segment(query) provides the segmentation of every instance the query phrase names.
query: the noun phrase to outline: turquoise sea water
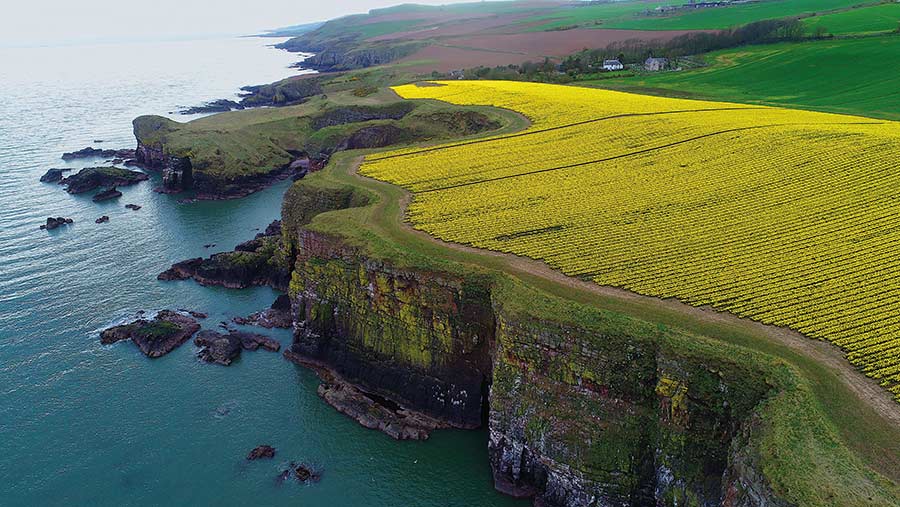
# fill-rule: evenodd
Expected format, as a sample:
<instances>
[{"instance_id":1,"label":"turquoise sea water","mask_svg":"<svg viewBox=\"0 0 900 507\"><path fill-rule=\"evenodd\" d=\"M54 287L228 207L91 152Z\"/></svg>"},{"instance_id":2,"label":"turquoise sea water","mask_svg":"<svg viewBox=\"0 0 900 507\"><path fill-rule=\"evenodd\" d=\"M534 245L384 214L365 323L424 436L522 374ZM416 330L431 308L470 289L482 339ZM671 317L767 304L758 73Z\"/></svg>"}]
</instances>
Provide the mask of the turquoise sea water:
<instances>
[{"instance_id":1,"label":"turquoise sea water","mask_svg":"<svg viewBox=\"0 0 900 507\"><path fill-rule=\"evenodd\" d=\"M265 47L274 40L237 39L114 46L0 49L0 457L0 505L186 505L423 506L522 505L493 491L484 432L439 431L427 442L399 442L361 427L324 404L316 395L317 377L268 351L247 352L229 368L197 362L191 342L159 360L146 359L130 342L103 347L98 340L99 330L143 310L187 308L210 313L204 328L268 307L277 294L268 288L237 290L202 287L192 282L157 282L155 276L175 261L230 249L279 216L285 183L241 200L178 205L174 197L153 193L159 178L124 189L120 200L97 205L87 196L70 196L57 185L37 182L48 167L84 168L98 161L61 162L59 154L103 141L98 147L133 147L130 120L141 113L162 114L209 99L232 96L240 85L269 82L291 74L286 66L298 57ZM317 485L276 484L275 476L292 459L312 464L324 474ZM278 451L275 460L245 463L244 455L258 444L272 444ZM50 232L37 228L50 215L72 217L76 224ZM289 345L289 331L262 331ZM144 206L137 213L123 208L127 202ZM108 224L93 223L101 214L111 216Z\"/></svg>"}]
</instances>

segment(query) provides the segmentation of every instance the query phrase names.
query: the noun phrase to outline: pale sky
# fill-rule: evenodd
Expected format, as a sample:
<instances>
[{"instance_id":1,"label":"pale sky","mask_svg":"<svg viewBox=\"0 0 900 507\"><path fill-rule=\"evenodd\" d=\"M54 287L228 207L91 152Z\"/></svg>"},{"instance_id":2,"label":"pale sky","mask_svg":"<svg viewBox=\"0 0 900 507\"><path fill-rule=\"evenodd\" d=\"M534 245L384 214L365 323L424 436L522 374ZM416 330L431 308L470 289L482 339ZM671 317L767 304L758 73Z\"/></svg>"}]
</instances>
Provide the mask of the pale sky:
<instances>
[{"instance_id":1,"label":"pale sky","mask_svg":"<svg viewBox=\"0 0 900 507\"><path fill-rule=\"evenodd\" d=\"M0 0L0 46L26 46L84 42L131 41L201 37L222 34L243 35L279 27L325 20L344 15L365 12L370 9L404 3L404 0L116 0ZM457 2L453 0L417 0L413 3L437 5Z\"/></svg>"}]
</instances>

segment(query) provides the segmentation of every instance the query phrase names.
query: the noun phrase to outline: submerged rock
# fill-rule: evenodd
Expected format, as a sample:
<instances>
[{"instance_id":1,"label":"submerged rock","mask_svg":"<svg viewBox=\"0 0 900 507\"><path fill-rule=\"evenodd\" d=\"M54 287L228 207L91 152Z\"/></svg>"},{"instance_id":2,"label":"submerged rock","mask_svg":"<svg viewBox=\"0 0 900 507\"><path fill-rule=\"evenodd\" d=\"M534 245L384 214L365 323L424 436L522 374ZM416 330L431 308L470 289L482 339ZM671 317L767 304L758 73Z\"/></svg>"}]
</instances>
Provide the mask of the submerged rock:
<instances>
[{"instance_id":1,"label":"submerged rock","mask_svg":"<svg viewBox=\"0 0 900 507\"><path fill-rule=\"evenodd\" d=\"M77 173L61 180L61 184L67 185L67 192L74 194L84 193L102 187L111 187L132 185L149 179L148 175L142 172L112 167L92 167L83 169Z\"/></svg>"},{"instance_id":2,"label":"submerged rock","mask_svg":"<svg viewBox=\"0 0 900 507\"><path fill-rule=\"evenodd\" d=\"M310 466L302 463L291 462L286 470L282 471L276 478L278 482L283 482L292 477L301 483L318 482L321 478L321 473L317 471Z\"/></svg>"},{"instance_id":3,"label":"submerged rock","mask_svg":"<svg viewBox=\"0 0 900 507\"><path fill-rule=\"evenodd\" d=\"M109 222L109 217L104 215L94 221L98 224Z\"/></svg>"},{"instance_id":4,"label":"submerged rock","mask_svg":"<svg viewBox=\"0 0 900 507\"><path fill-rule=\"evenodd\" d=\"M40 229L45 230L52 230L57 228L63 225L68 225L74 223L74 220L70 218L58 217L48 217L45 224L40 226Z\"/></svg>"},{"instance_id":5,"label":"submerged rock","mask_svg":"<svg viewBox=\"0 0 900 507\"><path fill-rule=\"evenodd\" d=\"M140 210L142 207L138 205L132 204L127 204L126 203L125 208L130 209L134 211Z\"/></svg>"},{"instance_id":6,"label":"submerged rock","mask_svg":"<svg viewBox=\"0 0 900 507\"><path fill-rule=\"evenodd\" d=\"M232 330L225 334L209 330L205 330L198 333L194 341L195 345L202 348L198 353L198 357L207 362L228 366L239 356L242 350L256 350L261 347L270 351L280 351L280 343L272 338L262 335Z\"/></svg>"},{"instance_id":7,"label":"submerged rock","mask_svg":"<svg viewBox=\"0 0 900 507\"><path fill-rule=\"evenodd\" d=\"M269 445L261 445L251 450L245 459L251 461L263 458L274 458L276 452L275 448Z\"/></svg>"},{"instance_id":8,"label":"submerged rock","mask_svg":"<svg viewBox=\"0 0 900 507\"><path fill-rule=\"evenodd\" d=\"M202 312L184 309L179 309L180 312L186 313L197 319L204 319L208 318L208 314Z\"/></svg>"},{"instance_id":9,"label":"submerged rock","mask_svg":"<svg viewBox=\"0 0 900 507\"><path fill-rule=\"evenodd\" d=\"M57 182L61 181L63 177L63 173L71 171L73 169L59 168L50 168L39 180L46 183Z\"/></svg>"},{"instance_id":10,"label":"submerged rock","mask_svg":"<svg viewBox=\"0 0 900 507\"><path fill-rule=\"evenodd\" d=\"M95 202L101 202L118 198L123 195L115 186L110 188L102 191L94 195L92 199Z\"/></svg>"},{"instance_id":11,"label":"submerged rock","mask_svg":"<svg viewBox=\"0 0 900 507\"><path fill-rule=\"evenodd\" d=\"M153 320L140 319L131 323L112 327L101 332L100 339L102 344L109 344L128 339L132 340L146 356L153 358L160 357L170 352L185 342L200 329L199 323L193 317L169 310L161 310Z\"/></svg>"}]
</instances>

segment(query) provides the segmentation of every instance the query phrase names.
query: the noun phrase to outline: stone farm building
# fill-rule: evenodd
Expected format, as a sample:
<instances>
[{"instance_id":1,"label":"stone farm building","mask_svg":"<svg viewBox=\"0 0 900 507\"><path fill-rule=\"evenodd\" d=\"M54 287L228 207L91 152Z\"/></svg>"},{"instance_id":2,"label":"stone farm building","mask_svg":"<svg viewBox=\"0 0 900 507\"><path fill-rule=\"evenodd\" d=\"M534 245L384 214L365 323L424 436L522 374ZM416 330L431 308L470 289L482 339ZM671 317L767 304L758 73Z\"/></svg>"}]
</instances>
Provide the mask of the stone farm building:
<instances>
[{"instance_id":1,"label":"stone farm building","mask_svg":"<svg viewBox=\"0 0 900 507\"><path fill-rule=\"evenodd\" d=\"M617 59L611 60L604 60L602 66L603 70L610 71L622 70L624 67L622 63Z\"/></svg>"},{"instance_id":2,"label":"stone farm building","mask_svg":"<svg viewBox=\"0 0 900 507\"><path fill-rule=\"evenodd\" d=\"M664 70L668 65L668 60L665 58L658 58L650 57L644 62L644 66L647 71L657 71Z\"/></svg>"}]
</instances>

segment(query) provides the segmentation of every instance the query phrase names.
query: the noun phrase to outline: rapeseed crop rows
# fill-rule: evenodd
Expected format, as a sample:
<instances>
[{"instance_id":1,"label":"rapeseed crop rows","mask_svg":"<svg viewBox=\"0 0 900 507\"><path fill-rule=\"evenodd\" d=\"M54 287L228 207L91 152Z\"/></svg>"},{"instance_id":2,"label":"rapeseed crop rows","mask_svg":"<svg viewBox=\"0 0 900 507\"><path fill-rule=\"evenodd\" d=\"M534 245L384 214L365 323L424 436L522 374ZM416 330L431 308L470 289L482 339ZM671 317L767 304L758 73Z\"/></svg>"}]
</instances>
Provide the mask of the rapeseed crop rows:
<instances>
[{"instance_id":1,"label":"rapeseed crop rows","mask_svg":"<svg viewBox=\"0 0 900 507\"><path fill-rule=\"evenodd\" d=\"M432 98L463 105L490 105L516 110L532 119L532 126L523 133L426 149L411 149L370 156L360 170L363 174L403 186L415 194L407 215L413 226L442 239L538 259L569 275L662 298L673 297L694 305L708 305L768 324L784 326L840 346L852 362L900 398L900 159L900 125L894 122L786 109L654 97L554 85L478 81L425 87L405 86L395 89L404 98Z\"/></svg>"}]
</instances>

